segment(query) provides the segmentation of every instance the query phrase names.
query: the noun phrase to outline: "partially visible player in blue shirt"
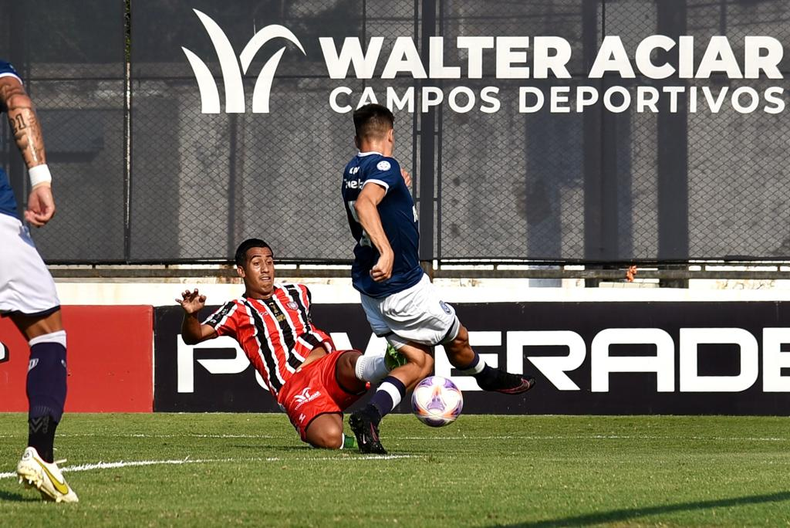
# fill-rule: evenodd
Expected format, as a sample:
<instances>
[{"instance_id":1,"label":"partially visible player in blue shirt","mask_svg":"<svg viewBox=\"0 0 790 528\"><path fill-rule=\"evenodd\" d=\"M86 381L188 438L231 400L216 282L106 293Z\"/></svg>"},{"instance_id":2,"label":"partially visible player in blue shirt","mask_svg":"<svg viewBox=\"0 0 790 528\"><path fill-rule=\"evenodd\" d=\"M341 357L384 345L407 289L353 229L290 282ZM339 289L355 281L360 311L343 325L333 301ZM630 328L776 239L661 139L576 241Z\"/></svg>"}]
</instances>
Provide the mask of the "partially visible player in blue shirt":
<instances>
[{"instance_id":1,"label":"partially visible player in blue shirt","mask_svg":"<svg viewBox=\"0 0 790 528\"><path fill-rule=\"evenodd\" d=\"M350 228L356 242L352 272L352 284L360 292L362 305L372 329L377 336L386 337L389 344L409 360L405 365L392 370L379 387L367 407L352 414L348 422L356 435L361 452L386 453L379 440L378 427L382 418L400 402L408 388L430 373L433 367L432 347L442 344L453 367L475 377L481 389L508 394L520 394L532 388L536 382L533 377L510 373L488 366L469 345L467 330L459 321L452 306L442 301L427 275L421 269L418 256L419 240L416 210L408 188L409 176L392 156L394 147L394 116L388 108L377 104L368 104L354 111L355 142L359 152L345 167L341 189Z\"/></svg>"},{"instance_id":2,"label":"partially visible player in blue shirt","mask_svg":"<svg viewBox=\"0 0 790 528\"><path fill-rule=\"evenodd\" d=\"M17 216L17 206L11 186L7 176L0 166L0 214L13 216ZM0 76L18 78L18 75L11 65L7 62L0 60ZM0 107L0 111L4 109Z\"/></svg>"},{"instance_id":3,"label":"partially visible player in blue shirt","mask_svg":"<svg viewBox=\"0 0 790 528\"><path fill-rule=\"evenodd\" d=\"M54 459L54 435L63 413L66 395L66 334L61 320L60 305L54 282L18 214L16 201L7 175L0 168L0 315L9 317L28 341L30 357L26 388L29 403L28 424L28 444L16 468L21 482L40 491L43 498L60 502L77 502L78 498L65 481ZM0 59L0 113L6 112L15 142L25 162L30 179L31 189L24 215L24 220L37 227L43 226L51 220L55 212L50 175L39 121L19 76L11 64Z\"/></svg>"}]
</instances>

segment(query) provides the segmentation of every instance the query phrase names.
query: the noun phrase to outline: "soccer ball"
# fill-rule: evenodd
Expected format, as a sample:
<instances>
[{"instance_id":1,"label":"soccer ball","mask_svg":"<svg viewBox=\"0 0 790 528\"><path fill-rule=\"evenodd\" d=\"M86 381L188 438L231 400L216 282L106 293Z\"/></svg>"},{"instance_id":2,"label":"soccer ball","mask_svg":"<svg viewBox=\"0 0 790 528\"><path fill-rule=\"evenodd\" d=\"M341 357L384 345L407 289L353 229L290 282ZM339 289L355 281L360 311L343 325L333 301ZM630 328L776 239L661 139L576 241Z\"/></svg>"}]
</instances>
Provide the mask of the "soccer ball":
<instances>
[{"instance_id":1,"label":"soccer ball","mask_svg":"<svg viewBox=\"0 0 790 528\"><path fill-rule=\"evenodd\" d=\"M463 394L449 379L439 376L429 376L420 382L415 388L412 395L412 409L417 418L424 423L432 427L439 427L447 425L455 421L462 411L463 405Z\"/></svg>"}]
</instances>

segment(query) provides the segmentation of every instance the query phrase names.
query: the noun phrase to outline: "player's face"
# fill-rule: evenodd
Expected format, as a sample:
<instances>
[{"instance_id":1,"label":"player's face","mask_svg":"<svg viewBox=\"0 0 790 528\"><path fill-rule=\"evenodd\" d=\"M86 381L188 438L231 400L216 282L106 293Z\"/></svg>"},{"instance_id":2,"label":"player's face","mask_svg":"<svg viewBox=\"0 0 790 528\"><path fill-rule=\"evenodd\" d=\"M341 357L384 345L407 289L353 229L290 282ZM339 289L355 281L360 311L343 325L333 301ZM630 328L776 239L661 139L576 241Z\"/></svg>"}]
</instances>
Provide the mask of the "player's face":
<instances>
[{"instance_id":1,"label":"player's face","mask_svg":"<svg viewBox=\"0 0 790 528\"><path fill-rule=\"evenodd\" d=\"M271 296L274 288L275 272L272 251L268 248L252 248L247 251L246 257L246 263L243 268L239 268L239 272L245 283L247 294L254 298Z\"/></svg>"}]
</instances>

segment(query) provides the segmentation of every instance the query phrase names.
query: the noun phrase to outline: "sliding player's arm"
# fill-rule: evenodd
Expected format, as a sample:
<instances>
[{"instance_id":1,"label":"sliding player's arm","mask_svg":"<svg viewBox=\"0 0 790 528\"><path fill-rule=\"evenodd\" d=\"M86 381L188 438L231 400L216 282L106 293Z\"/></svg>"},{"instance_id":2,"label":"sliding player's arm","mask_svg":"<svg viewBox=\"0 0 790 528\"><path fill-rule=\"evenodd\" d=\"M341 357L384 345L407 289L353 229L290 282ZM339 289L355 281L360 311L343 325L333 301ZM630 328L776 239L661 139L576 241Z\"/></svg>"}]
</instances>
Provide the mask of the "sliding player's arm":
<instances>
[{"instance_id":1,"label":"sliding player's arm","mask_svg":"<svg viewBox=\"0 0 790 528\"><path fill-rule=\"evenodd\" d=\"M198 318L199 311L205 306L206 296L200 294L196 288L194 291L185 290L182 294L182 299L176 299L176 302L181 306L184 311L184 316L182 322L181 332L182 338L187 345L193 345L216 337L219 335L213 326L206 324L201 324Z\"/></svg>"},{"instance_id":2,"label":"sliding player's arm","mask_svg":"<svg viewBox=\"0 0 790 528\"><path fill-rule=\"evenodd\" d=\"M32 188L25 213L25 220L38 227L45 225L54 216L55 207L51 189L51 176L46 163L46 156L42 132L31 100L25 91L23 85L15 75L0 76L0 106L6 110L16 145L22 155L29 172Z\"/></svg>"},{"instance_id":3,"label":"sliding player's arm","mask_svg":"<svg viewBox=\"0 0 790 528\"><path fill-rule=\"evenodd\" d=\"M374 281L383 282L391 277L394 260L394 254L381 222L377 207L386 195L387 190L379 184L371 183L363 187L354 205L360 224L378 251L380 256L375 266L371 269L370 274Z\"/></svg>"}]
</instances>

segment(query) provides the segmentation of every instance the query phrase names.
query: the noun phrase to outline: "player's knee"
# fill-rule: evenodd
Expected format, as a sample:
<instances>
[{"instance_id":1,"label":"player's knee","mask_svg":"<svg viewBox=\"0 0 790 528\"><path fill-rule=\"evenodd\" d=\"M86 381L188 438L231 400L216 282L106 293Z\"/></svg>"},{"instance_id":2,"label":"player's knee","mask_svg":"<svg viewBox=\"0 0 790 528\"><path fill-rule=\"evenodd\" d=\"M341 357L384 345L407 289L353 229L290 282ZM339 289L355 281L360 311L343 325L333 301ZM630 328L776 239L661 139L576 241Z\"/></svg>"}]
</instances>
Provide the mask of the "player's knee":
<instances>
[{"instance_id":1,"label":"player's knee","mask_svg":"<svg viewBox=\"0 0 790 528\"><path fill-rule=\"evenodd\" d=\"M341 448L343 444L342 433L332 436L331 437L323 438L320 445L316 445L316 447L325 449L336 450Z\"/></svg>"},{"instance_id":2,"label":"player's knee","mask_svg":"<svg viewBox=\"0 0 790 528\"><path fill-rule=\"evenodd\" d=\"M332 449L341 449L343 442L343 432L342 427L334 424L326 424L317 431L313 431L313 435L308 435L308 440L310 444L317 448Z\"/></svg>"},{"instance_id":3,"label":"player's knee","mask_svg":"<svg viewBox=\"0 0 790 528\"><path fill-rule=\"evenodd\" d=\"M345 372L349 372L353 375L356 365L358 358L362 356L361 352L357 350L347 350L349 351L344 351L338 360L338 367L342 369Z\"/></svg>"}]
</instances>

